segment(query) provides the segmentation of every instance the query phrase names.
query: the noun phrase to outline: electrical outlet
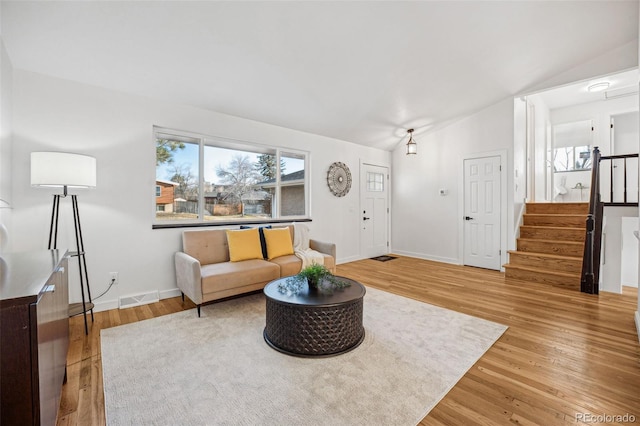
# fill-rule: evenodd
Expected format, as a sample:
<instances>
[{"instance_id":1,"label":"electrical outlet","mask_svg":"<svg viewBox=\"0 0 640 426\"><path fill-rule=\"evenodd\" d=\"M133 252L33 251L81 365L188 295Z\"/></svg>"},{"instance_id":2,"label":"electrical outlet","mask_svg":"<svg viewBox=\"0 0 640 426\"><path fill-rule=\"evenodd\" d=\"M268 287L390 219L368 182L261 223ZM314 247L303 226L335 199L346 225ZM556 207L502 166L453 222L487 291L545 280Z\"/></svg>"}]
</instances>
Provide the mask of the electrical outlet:
<instances>
[{"instance_id":1,"label":"electrical outlet","mask_svg":"<svg viewBox=\"0 0 640 426\"><path fill-rule=\"evenodd\" d=\"M118 284L118 272L110 272L110 282L113 282L113 286L114 285Z\"/></svg>"}]
</instances>

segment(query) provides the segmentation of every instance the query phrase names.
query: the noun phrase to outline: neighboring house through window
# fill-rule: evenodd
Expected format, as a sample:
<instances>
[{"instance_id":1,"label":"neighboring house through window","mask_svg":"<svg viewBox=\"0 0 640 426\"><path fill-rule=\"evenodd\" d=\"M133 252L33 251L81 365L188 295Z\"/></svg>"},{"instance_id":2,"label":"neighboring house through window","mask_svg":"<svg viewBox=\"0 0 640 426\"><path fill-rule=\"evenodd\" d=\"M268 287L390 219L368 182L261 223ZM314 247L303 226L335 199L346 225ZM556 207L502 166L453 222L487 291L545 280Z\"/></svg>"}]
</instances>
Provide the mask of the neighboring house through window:
<instances>
[{"instance_id":1,"label":"neighboring house through window","mask_svg":"<svg viewBox=\"0 0 640 426\"><path fill-rule=\"evenodd\" d=\"M178 184L173 182L161 180L156 180L156 212L161 213L171 214L174 212L175 194L175 188Z\"/></svg>"}]
</instances>

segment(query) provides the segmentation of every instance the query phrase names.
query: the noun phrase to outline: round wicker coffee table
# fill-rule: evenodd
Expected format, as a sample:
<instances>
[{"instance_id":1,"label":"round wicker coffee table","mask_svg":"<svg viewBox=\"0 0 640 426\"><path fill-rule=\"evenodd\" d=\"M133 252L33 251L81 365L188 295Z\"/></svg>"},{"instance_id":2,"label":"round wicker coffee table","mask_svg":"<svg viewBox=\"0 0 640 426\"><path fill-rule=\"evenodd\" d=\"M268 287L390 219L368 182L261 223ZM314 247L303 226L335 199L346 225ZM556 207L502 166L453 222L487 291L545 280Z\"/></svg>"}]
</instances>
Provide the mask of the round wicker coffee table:
<instances>
[{"instance_id":1,"label":"round wicker coffee table","mask_svg":"<svg viewBox=\"0 0 640 426\"><path fill-rule=\"evenodd\" d=\"M279 291L278 285L290 277L283 277L268 284L264 289L266 300L266 324L263 335L266 342L273 348L286 354L303 357L323 357L339 355L354 349L363 341L365 334L363 323L363 298L366 292L365 287L356 281L343 277L336 278L349 282L351 286L329 292L310 292L305 285L298 293L293 294Z\"/></svg>"}]
</instances>

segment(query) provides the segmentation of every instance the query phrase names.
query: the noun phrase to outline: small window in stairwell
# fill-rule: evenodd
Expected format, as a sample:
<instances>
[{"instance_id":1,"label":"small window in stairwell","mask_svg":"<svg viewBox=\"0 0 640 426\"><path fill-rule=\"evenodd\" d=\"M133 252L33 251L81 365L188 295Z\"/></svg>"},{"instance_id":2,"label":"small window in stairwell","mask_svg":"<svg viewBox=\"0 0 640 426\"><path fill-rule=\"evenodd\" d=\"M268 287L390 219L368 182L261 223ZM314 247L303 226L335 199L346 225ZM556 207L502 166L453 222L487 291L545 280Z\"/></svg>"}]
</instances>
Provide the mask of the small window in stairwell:
<instances>
[{"instance_id":1,"label":"small window in stairwell","mask_svg":"<svg viewBox=\"0 0 640 426\"><path fill-rule=\"evenodd\" d=\"M591 119L577 122L558 124L553 126L553 142L552 163L554 172L563 172L589 170L591 169L591 155L592 133L593 133Z\"/></svg>"}]
</instances>

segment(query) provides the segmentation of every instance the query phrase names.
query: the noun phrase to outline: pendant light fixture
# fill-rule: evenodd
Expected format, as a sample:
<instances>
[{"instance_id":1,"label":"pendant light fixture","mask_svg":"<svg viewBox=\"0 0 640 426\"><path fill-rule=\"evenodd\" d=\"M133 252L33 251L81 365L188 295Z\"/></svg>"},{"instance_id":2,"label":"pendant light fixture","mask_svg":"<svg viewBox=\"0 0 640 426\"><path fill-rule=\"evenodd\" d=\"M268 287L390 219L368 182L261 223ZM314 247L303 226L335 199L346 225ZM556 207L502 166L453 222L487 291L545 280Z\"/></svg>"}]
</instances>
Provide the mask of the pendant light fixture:
<instances>
[{"instance_id":1,"label":"pendant light fixture","mask_svg":"<svg viewBox=\"0 0 640 426\"><path fill-rule=\"evenodd\" d=\"M413 154L417 154L417 145L415 141L414 141L412 137L412 134L414 131L413 127L412 129L408 129L407 132L409 135L409 140L406 145L407 149L406 154L408 155Z\"/></svg>"}]
</instances>

